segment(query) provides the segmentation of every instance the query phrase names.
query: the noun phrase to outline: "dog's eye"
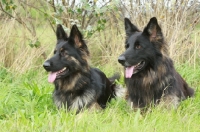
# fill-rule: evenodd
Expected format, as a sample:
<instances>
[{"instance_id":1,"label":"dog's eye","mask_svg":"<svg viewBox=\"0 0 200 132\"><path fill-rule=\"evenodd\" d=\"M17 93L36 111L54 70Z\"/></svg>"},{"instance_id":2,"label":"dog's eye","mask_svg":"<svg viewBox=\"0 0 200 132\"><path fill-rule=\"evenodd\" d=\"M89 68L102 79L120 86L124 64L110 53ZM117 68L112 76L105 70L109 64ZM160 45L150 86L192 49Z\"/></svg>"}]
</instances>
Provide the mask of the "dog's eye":
<instances>
[{"instance_id":1,"label":"dog's eye","mask_svg":"<svg viewBox=\"0 0 200 132\"><path fill-rule=\"evenodd\" d=\"M63 48L60 49L60 53L62 56L66 56L67 54L66 50Z\"/></svg>"},{"instance_id":2,"label":"dog's eye","mask_svg":"<svg viewBox=\"0 0 200 132\"><path fill-rule=\"evenodd\" d=\"M60 52L63 52L64 50L64 48L60 48Z\"/></svg>"},{"instance_id":3,"label":"dog's eye","mask_svg":"<svg viewBox=\"0 0 200 132\"><path fill-rule=\"evenodd\" d=\"M126 49L129 48L129 44L126 44L125 47Z\"/></svg>"},{"instance_id":4,"label":"dog's eye","mask_svg":"<svg viewBox=\"0 0 200 132\"><path fill-rule=\"evenodd\" d=\"M136 44L135 47L135 49L141 49L142 48L140 44Z\"/></svg>"}]
</instances>

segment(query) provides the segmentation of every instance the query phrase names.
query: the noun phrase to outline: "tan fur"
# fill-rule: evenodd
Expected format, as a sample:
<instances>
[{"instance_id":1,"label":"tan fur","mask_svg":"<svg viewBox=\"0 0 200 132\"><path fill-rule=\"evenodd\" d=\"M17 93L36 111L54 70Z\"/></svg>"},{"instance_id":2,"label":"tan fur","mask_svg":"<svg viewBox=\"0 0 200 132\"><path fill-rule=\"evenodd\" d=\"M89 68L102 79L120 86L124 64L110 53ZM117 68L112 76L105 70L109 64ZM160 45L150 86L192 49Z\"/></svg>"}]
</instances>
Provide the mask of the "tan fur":
<instances>
[{"instance_id":1,"label":"tan fur","mask_svg":"<svg viewBox=\"0 0 200 132\"><path fill-rule=\"evenodd\" d=\"M68 83L67 85L63 85L64 87L64 89L69 90L73 89L74 88L77 81L81 76L82 75L78 74L76 76L75 74L73 81L69 82Z\"/></svg>"},{"instance_id":2,"label":"tan fur","mask_svg":"<svg viewBox=\"0 0 200 132\"><path fill-rule=\"evenodd\" d=\"M161 81L161 86L160 87L166 86L165 82L170 82L170 79L173 79L174 77L170 75L169 75L167 76L166 76L164 80ZM170 85L169 83L168 85Z\"/></svg>"},{"instance_id":3,"label":"tan fur","mask_svg":"<svg viewBox=\"0 0 200 132\"><path fill-rule=\"evenodd\" d=\"M157 33L156 26L152 27L151 25L151 27L148 31L150 35L151 33L150 37L150 41L153 41L159 39L157 37Z\"/></svg>"},{"instance_id":4,"label":"tan fur","mask_svg":"<svg viewBox=\"0 0 200 132\"><path fill-rule=\"evenodd\" d=\"M74 99L72 104L69 109L74 110L78 110L80 106L82 108L83 108L87 106L89 102L90 102L95 99L94 94L95 96L95 91L93 90L88 91L90 90L86 91L85 92L82 96L78 96Z\"/></svg>"},{"instance_id":5,"label":"tan fur","mask_svg":"<svg viewBox=\"0 0 200 132\"><path fill-rule=\"evenodd\" d=\"M148 73L148 76L146 76L143 78L143 82L145 86L147 86L151 84L151 81L156 79L163 80L161 78L162 76L163 78L164 74L165 76L167 71L165 66L164 65L162 66L158 66L158 71L156 72L152 70L151 69ZM167 80L173 77L169 76L165 78L167 79Z\"/></svg>"},{"instance_id":6,"label":"tan fur","mask_svg":"<svg viewBox=\"0 0 200 132\"><path fill-rule=\"evenodd\" d=\"M127 89L122 87L121 85L116 85L115 87L115 91L116 97L122 98L125 99L126 97Z\"/></svg>"},{"instance_id":7,"label":"tan fur","mask_svg":"<svg viewBox=\"0 0 200 132\"><path fill-rule=\"evenodd\" d=\"M167 51L168 47L168 46L164 41L160 50L163 56L165 56L167 59L169 55L168 49Z\"/></svg>"},{"instance_id":8,"label":"tan fur","mask_svg":"<svg viewBox=\"0 0 200 132\"><path fill-rule=\"evenodd\" d=\"M60 52L61 52L65 49L62 48L60 48Z\"/></svg>"},{"instance_id":9,"label":"tan fur","mask_svg":"<svg viewBox=\"0 0 200 132\"><path fill-rule=\"evenodd\" d=\"M71 56L70 58L69 56L69 59L76 63L76 64L80 66L80 62L78 60Z\"/></svg>"},{"instance_id":10,"label":"tan fur","mask_svg":"<svg viewBox=\"0 0 200 132\"><path fill-rule=\"evenodd\" d=\"M86 61L88 63L89 57L89 56L85 51L80 49L83 55L82 54L82 59ZM86 72L90 69L90 66L88 64L87 66L85 69L85 73Z\"/></svg>"},{"instance_id":11,"label":"tan fur","mask_svg":"<svg viewBox=\"0 0 200 132\"><path fill-rule=\"evenodd\" d=\"M179 106L180 100L176 95L166 95L168 96L164 96L161 100L159 104L160 107L163 107L169 109L173 109L174 108L175 109Z\"/></svg>"},{"instance_id":12,"label":"tan fur","mask_svg":"<svg viewBox=\"0 0 200 132\"><path fill-rule=\"evenodd\" d=\"M78 36L75 36L74 40L77 47L77 48L81 47L82 43L80 41Z\"/></svg>"},{"instance_id":13,"label":"tan fur","mask_svg":"<svg viewBox=\"0 0 200 132\"><path fill-rule=\"evenodd\" d=\"M93 111L96 110L102 110L101 106L96 102L92 104L89 108L89 110Z\"/></svg>"},{"instance_id":14,"label":"tan fur","mask_svg":"<svg viewBox=\"0 0 200 132\"><path fill-rule=\"evenodd\" d=\"M61 101L65 100L65 98L62 94L58 100L58 98L54 98L54 102L57 107L57 108L61 108L65 106L66 105L68 104L63 104L63 102Z\"/></svg>"},{"instance_id":15,"label":"tan fur","mask_svg":"<svg viewBox=\"0 0 200 132\"><path fill-rule=\"evenodd\" d=\"M165 65L161 64L163 66L158 66L158 71L156 72L161 73L163 74L161 76L166 74L167 71Z\"/></svg>"},{"instance_id":16,"label":"tan fur","mask_svg":"<svg viewBox=\"0 0 200 132\"><path fill-rule=\"evenodd\" d=\"M143 79L143 83L145 86L149 86L152 82L150 81L154 80L155 77L156 79L156 75L154 71L150 70L148 73L149 75L144 77Z\"/></svg>"},{"instance_id":17,"label":"tan fur","mask_svg":"<svg viewBox=\"0 0 200 132\"><path fill-rule=\"evenodd\" d=\"M78 79L80 79L81 75L79 74L75 74L73 80L73 81L68 82L70 81L64 82L67 83L67 85L66 85L62 83L65 83L60 80L55 80L57 81L59 86L63 86L61 87L63 91L65 91L72 90L74 87Z\"/></svg>"},{"instance_id":18,"label":"tan fur","mask_svg":"<svg viewBox=\"0 0 200 132\"><path fill-rule=\"evenodd\" d=\"M83 50L80 49L83 55L82 54L82 59L88 62L89 56L90 55L86 55L88 54Z\"/></svg>"}]
</instances>

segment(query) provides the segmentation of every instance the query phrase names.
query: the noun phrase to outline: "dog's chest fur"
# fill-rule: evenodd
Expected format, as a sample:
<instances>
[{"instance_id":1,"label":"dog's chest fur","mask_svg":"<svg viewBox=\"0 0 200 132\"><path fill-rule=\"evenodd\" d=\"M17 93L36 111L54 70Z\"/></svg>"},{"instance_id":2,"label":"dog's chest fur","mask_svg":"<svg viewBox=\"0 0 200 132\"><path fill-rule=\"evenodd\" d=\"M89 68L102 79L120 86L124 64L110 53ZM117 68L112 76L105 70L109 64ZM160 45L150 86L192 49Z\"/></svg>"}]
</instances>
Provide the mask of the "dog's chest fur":
<instances>
[{"instance_id":1,"label":"dog's chest fur","mask_svg":"<svg viewBox=\"0 0 200 132\"><path fill-rule=\"evenodd\" d=\"M167 64L161 62L157 67L157 69L151 69L142 74L138 75L133 75L133 77L129 79L125 79L126 85L128 89L128 95L127 99L131 104L132 102L133 107L138 107L140 108L148 106L148 105L157 104L163 99L161 98L165 98L165 100L173 100L172 96L174 99L181 98L185 98L183 94L179 88L177 88L177 80L176 80L178 77L172 63L170 59L165 59L164 61L166 62L166 60L168 65L165 65ZM170 95L170 99L168 99L167 95ZM177 104L177 101L173 103ZM179 101L181 100L176 100Z\"/></svg>"},{"instance_id":2,"label":"dog's chest fur","mask_svg":"<svg viewBox=\"0 0 200 132\"><path fill-rule=\"evenodd\" d=\"M91 83L89 78L79 75L74 76L76 77L65 79L67 80L57 80L55 83L55 89L53 95L54 102L58 108L65 107L67 107L68 110L73 110L78 111L85 107L87 108L88 107L94 103L95 99L96 92L95 90L91 88Z\"/></svg>"},{"instance_id":3,"label":"dog's chest fur","mask_svg":"<svg viewBox=\"0 0 200 132\"><path fill-rule=\"evenodd\" d=\"M93 90L86 90L82 93L79 94L71 92L64 92L59 90L55 90L53 94L54 101L55 105L59 108L63 107L67 107L68 110L73 110L78 111L85 107L87 108L88 107L94 103L93 101L95 100L95 91Z\"/></svg>"}]
</instances>

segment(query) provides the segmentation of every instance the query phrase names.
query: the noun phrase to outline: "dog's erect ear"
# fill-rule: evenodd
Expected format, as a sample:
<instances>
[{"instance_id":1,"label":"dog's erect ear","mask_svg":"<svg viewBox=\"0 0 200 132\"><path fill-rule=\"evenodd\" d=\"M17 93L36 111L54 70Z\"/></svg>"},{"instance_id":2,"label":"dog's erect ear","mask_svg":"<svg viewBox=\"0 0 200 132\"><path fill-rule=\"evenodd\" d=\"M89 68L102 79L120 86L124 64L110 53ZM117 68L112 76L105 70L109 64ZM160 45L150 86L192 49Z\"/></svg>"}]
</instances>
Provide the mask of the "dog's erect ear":
<instances>
[{"instance_id":1,"label":"dog's erect ear","mask_svg":"<svg viewBox=\"0 0 200 132\"><path fill-rule=\"evenodd\" d=\"M57 40L62 40L60 39L67 40L68 39L67 35L64 30L61 24L58 24L57 27L56 32Z\"/></svg>"},{"instance_id":2,"label":"dog's erect ear","mask_svg":"<svg viewBox=\"0 0 200 132\"><path fill-rule=\"evenodd\" d=\"M124 21L125 26L126 36L130 36L132 34L137 31L139 31L137 27L131 23L131 21L127 18L125 18Z\"/></svg>"},{"instance_id":3,"label":"dog's erect ear","mask_svg":"<svg viewBox=\"0 0 200 132\"><path fill-rule=\"evenodd\" d=\"M143 35L147 35L149 37L150 41L154 41L161 40L163 37L161 29L159 25L158 24L156 17L152 17L149 22L145 28L143 32Z\"/></svg>"},{"instance_id":4,"label":"dog's erect ear","mask_svg":"<svg viewBox=\"0 0 200 132\"><path fill-rule=\"evenodd\" d=\"M79 48L83 45L83 41L82 43L83 39L81 32L79 31L77 26L75 25L73 25L70 33L70 39L73 39L76 47Z\"/></svg>"}]
</instances>

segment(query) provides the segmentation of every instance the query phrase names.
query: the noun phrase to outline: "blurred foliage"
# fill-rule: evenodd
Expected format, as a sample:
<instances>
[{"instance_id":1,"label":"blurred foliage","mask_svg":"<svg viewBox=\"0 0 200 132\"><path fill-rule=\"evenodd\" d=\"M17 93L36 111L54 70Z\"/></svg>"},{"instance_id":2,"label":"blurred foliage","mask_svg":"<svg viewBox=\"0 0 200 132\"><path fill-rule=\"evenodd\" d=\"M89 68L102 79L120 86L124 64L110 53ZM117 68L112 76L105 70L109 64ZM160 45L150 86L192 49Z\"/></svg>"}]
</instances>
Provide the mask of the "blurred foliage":
<instances>
[{"instance_id":1,"label":"blurred foliage","mask_svg":"<svg viewBox=\"0 0 200 132\"><path fill-rule=\"evenodd\" d=\"M130 18L131 22L138 26L142 30L151 17L157 17L158 21L162 28L163 33L169 46L169 54L175 61L180 63L190 61L190 63L196 65L199 60L199 37L200 33L196 29L200 21L199 4L196 0L191 4L188 4L191 0L180 1L150 0L145 2L141 0L134 1L130 0L123 1L113 0L108 0L104 1L100 0L24 0L0 0L0 32L2 36L0 52L3 53L0 60L5 67L13 67L20 66L16 69L21 69L22 66L26 66L27 68L31 65L37 65L37 60L46 59L51 52L52 47L48 46L56 41L54 33L55 32L56 24L62 24L66 32L69 34L72 25L76 24L83 34L85 39L88 40L88 44L92 57L93 64L98 65L111 64L115 67L117 56L121 54L124 46L123 45L125 37L123 21L124 17ZM12 46L14 42L17 46ZM31 57L28 59L24 57Z\"/></svg>"}]
</instances>

